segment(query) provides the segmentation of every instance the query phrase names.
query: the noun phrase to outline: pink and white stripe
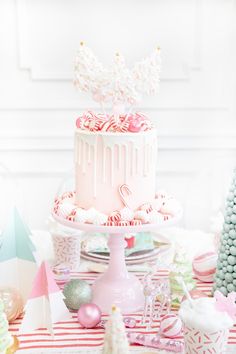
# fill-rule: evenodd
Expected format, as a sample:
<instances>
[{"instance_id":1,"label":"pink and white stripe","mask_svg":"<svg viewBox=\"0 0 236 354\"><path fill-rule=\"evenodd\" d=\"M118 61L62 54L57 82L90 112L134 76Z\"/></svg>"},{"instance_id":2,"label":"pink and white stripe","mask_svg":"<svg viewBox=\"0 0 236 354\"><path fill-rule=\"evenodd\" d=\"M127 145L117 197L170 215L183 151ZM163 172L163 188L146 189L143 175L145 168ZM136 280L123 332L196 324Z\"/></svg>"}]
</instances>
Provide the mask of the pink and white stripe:
<instances>
[{"instance_id":1,"label":"pink and white stripe","mask_svg":"<svg viewBox=\"0 0 236 354\"><path fill-rule=\"evenodd\" d=\"M103 343L104 329L99 326L93 329L84 329L77 321L77 316L76 312L72 312L72 319L69 321L59 322L54 325L55 336L53 340L50 334L44 329L38 329L37 331L19 336L20 344L20 348L17 353L27 354L46 353L51 354L55 351L58 352L75 353L77 350L89 348L99 349ZM146 332L146 328L141 324L142 312L126 314L132 317L137 321L137 326L132 331L143 333L157 334L159 330L160 324L160 320L155 320L152 329ZM89 272L72 272L70 277L87 280L91 285L100 274ZM236 325L230 331L228 342L231 353L236 352ZM198 290L204 291L207 295L211 295L212 284L197 281L197 286ZM10 330L12 334L17 335L23 317L21 317L10 324ZM154 277L155 280L162 278L166 278L168 275L168 271L164 269L159 271ZM144 274L140 272L135 273L141 281ZM101 320L107 320L107 315L103 315ZM136 348L135 345L130 348ZM155 308L159 308L157 304Z\"/></svg>"}]
</instances>

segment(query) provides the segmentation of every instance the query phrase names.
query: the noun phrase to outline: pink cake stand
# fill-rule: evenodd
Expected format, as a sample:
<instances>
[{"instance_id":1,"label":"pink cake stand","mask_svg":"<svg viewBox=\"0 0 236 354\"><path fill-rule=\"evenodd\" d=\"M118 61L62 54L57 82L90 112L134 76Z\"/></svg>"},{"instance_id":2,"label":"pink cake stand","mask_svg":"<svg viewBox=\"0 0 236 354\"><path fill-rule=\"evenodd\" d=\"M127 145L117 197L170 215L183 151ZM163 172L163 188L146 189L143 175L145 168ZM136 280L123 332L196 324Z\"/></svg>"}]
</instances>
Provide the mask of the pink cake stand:
<instances>
[{"instance_id":1,"label":"pink cake stand","mask_svg":"<svg viewBox=\"0 0 236 354\"><path fill-rule=\"evenodd\" d=\"M110 258L107 271L96 280L93 285L93 302L99 306L103 313L109 313L112 305L117 305L123 314L133 313L142 310L144 305L144 301L143 288L141 283L136 276L128 272L125 262L125 254L124 250L126 246L126 242L124 239L125 234L129 233L144 232L154 232L165 226L169 226L177 222L181 217L182 213L178 213L180 214L168 220L155 224L145 224L137 226L102 226L90 224L82 224L64 219L53 213L53 218L59 223L71 228L80 230L86 232L92 232L105 233L109 234L109 239L108 244L110 251Z\"/></svg>"}]
</instances>

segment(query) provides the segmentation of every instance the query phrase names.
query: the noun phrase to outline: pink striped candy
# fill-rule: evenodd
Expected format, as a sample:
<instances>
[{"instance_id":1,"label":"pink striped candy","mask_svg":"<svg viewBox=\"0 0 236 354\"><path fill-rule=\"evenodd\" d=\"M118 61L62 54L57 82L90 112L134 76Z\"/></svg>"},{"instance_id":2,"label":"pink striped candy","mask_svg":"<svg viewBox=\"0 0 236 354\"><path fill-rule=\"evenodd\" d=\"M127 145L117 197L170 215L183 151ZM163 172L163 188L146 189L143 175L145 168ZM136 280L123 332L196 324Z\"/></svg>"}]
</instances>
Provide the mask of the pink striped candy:
<instances>
[{"instance_id":1,"label":"pink striped candy","mask_svg":"<svg viewBox=\"0 0 236 354\"><path fill-rule=\"evenodd\" d=\"M153 209L151 204L147 203L143 204L138 208L141 210L143 210L147 212L145 213L150 213Z\"/></svg>"},{"instance_id":2,"label":"pink striped candy","mask_svg":"<svg viewBox=\"0 0 236 354\"><path fill-rule=\"evenodd\" d=\"M178 337L181 333L182 329L182 322L180 318L177 315L173 314L167 314L169 315L165 315L161 320L160 325L160 331L163 336L170 338L174 338Z\"/></svg>"},{"instance_id":3,"label":"pink striped candy","mask_svg":"<svg viewBox=\"0 0 236 354\"><path fill-rule=\"evenodd\" d=\"M111 213L108 218L108 221L112 221L117 222L121 220L121 213L119 211L115 211Z\"/></svg>"},{"instance_id":4,"label":"pink striped candy","mask_svg":"<svg viewBox=\"0 0 236 354\"><path fill-rule=\"evenodd\" d=\"M216 269L217 258L217 254L213 251L209 251L198 255L194 257L192 265L193 267L193 271L196 277L200 280L204 282L212 282Z\"/></svg>"},{"instance_id":5,"label":"pink striped candy","mask_svg":"<svg viewBox=\"0 0 236 354\"><path fill-rule=\"evenodd\" d=\"M116 226L116 222L114 221L109 220L103 225L106 226Z\"/></svg>"},{"instance_id":6,"label":"pink striped candy","mask_svg":"<svg viewBox=\"0 0 236 354\"><path fill-rule=\"evenodd\" d=\"M130 223L131 226L137 226L142 224L141 220L139 220L133 219L135 220L131 220Z\"/></svg>"},{"instance_id":7,"label":"pink striped candy","mask_svg":"<svg viewBox=\"0 0 236 354\"><path fill-rule=\"evenodd\" d=\"M129 226L130 221L129 223L129 221L122 220L117 222L117 226Z\"/></svg>"}]
</instances>

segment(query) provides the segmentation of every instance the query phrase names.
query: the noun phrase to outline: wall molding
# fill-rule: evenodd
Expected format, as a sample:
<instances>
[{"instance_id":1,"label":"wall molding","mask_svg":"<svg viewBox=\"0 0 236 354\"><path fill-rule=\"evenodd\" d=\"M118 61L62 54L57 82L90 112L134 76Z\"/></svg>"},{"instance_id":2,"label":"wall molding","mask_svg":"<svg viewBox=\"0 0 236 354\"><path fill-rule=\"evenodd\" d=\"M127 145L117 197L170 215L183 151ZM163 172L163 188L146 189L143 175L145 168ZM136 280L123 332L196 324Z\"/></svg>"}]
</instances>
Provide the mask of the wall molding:
<instances>
[{"instance_id":1,"label":"wall molding","mask_svg":"<svg viewBox=\"0 0 236 354\"><path fill-rule=\"evenodd\" d=\"M34 152L44 152L51 151L55 152L68 151L73 151L73 135L21 135L5 135L0 135L0 151L5 151L13 152L17 151ZM173 150L191 151L198 150L212 151L227 150L236 150L236 131L235 134L229 135L189 135L158 135L159 145L159 149L168 151Z\"/></svg>"},{"instance_id":2,"label":"wall molding","mask_svg":"<svg viewBox=\"0 0 236 354\"><path fill-rule=\"evenodd\" d=\"M27 8L27 0L15 0L16 5L17 31L18 34L17 39L17 47L19 60L18 64L19 70L28 72L30 81L37 83L38 82L71 82L72 78L69 73L64 73L60 71L56 72L51 72L43 69L39 70L34 68L32 50L30 47L30 41L29 36L30 32L28 25L27 17L31 15L29 13L29 8ZM198 70L198 71L202 70L202 42L201 29L200 29L203 13L203 7L202 0L193 0L193 7L195 11L194 21L193 41L194 45L193 46L192 58L190 58L188 62L183 58L181 65L181 70L172 76L166 76L162 74L162 81L172 82L179 81L191 81L191 72Z\"/></svg>"}]
</instances>

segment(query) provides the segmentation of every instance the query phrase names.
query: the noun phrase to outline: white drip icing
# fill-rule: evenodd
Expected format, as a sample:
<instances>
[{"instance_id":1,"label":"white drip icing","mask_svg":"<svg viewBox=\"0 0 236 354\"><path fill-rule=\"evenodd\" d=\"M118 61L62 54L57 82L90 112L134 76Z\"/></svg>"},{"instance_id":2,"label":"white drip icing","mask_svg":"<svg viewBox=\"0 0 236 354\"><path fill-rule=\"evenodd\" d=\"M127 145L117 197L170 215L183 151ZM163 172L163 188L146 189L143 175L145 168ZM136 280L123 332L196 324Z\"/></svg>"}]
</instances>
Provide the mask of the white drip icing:
<instances>
[{"instance_id":1,"label":"white drip icing","mask_svg":"<svg viewBox=\"0 0 236 354\"><path fill-rule=\"evenodd\" d=\"M143 134L126 135L112 134L96 134L77 131L76 135L75 154L75 161L83 173L86 173L89 166L92 166L93 172L92 181L93 179L93 195L95 199L97 195L97 186L98 178L102 178L102 183L109 183L114 186L115 173L121 169L124 171L124 183L129 183L129 178L133 177L141 172L143 177L148 176L155 165L155 160L157 146L156 143L155 131ZM102 158L101 165L101 177L98 174L98 159ZM102 157L98 156L98 144L102 144ZM108 161L111 166L108 167Z\"/></svg>"}]
</instances>

